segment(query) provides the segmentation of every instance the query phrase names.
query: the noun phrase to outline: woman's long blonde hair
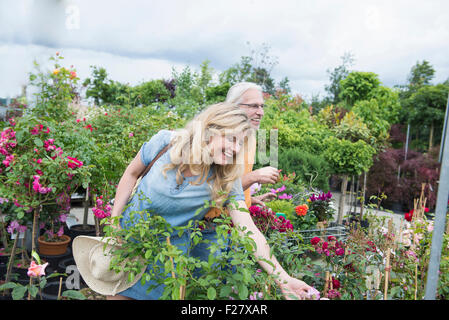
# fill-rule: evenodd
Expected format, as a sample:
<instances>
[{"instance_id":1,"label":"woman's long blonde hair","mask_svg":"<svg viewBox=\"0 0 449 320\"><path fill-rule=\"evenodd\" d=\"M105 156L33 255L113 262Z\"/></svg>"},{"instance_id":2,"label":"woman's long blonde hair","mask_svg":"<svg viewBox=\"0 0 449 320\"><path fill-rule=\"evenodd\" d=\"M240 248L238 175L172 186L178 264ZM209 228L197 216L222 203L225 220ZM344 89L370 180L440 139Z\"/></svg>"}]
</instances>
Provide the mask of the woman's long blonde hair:
<instances>
[{"instance_id":1,"label":"woman's long blonde hair","mask_svg":"<svg viewBox=\"0 0 449 320\"><path fill-rule=\"evenodd\" d=\"M205 182L213 163L213 159L210 154L210 150L208 146L209 138L214 135L220 135L246 133L243 145L239 152L235 155L231 164L220 165L216 165L211 177L207 182L214 181L213 185L209 185L211 189L211 197L217 207L221 207L228 196L236 179L242 176L244 168L244 153L248 151L249 145L255 139L250 139L250 135L254 134L253 130L249 122L246 112L234 104L226 103L219 103L210 106L195 117L182 129L177 130L171 141L171 147L170 151L171 163L164 166L162 173L166 178L166 172L173 169L177 168L176 175L176 180L177 184L182 184L183 180L182 174L188 167L193 175L199 177L195 181L189 182L193 185L199 185Z\"/></svg>"}]
</instances>

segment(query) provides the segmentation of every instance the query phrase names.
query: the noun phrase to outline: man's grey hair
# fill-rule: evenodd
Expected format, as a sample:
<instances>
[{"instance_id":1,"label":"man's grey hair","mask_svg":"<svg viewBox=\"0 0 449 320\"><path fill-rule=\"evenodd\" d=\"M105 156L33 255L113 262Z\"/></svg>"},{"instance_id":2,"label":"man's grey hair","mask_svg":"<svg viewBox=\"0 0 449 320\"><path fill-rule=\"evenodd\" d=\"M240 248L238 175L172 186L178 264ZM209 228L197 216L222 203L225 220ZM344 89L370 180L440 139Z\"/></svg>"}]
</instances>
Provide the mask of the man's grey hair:
<instances>
[{"instance_id":1,"label":"man's grey hair","mask_svg":"<svg viewBox=\"0 0 449 320\"><path fill-rule=\"evenodd\" d=\"M241 102L242 101L242 97L245 92L250 89L255 89L261 92L262 95L263 91L262 87L256 84L257 83L247 82L240 82L236 84L235 84L229 89L227 94L226 101L228 103L232 103L237 104Z\"/></svg>"}]
</instances>

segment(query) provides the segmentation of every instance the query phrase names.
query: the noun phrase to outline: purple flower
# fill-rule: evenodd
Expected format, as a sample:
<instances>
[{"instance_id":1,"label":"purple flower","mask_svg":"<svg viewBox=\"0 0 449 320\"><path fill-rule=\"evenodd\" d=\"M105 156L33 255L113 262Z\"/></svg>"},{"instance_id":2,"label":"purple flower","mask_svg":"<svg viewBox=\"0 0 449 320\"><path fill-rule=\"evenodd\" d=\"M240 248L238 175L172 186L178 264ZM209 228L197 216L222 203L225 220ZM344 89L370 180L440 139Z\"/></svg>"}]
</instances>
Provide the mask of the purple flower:
<instances>
[{"instance_id":1,"label":"purple flower","mask_svg":"<svg viewBox=\"0 0 449 320\"><path fill-rule=\"evenodd\" d=\"M18 221L15 220L11 222L7 228L7 232L11 234L13 234L16 229L17 231L20 226L20 223L19 225Z\"/></svg>"},{"instance_id":2,"label":"purple flower","mask_svg":"<svg viewBox=\"0 0 449 320\"><path fill-rule=\"evenodd\" d=\"M64 234L64 228L65 227L61 226L57 233L57 236L60 237Z\"/></svg>"}]
</instances>

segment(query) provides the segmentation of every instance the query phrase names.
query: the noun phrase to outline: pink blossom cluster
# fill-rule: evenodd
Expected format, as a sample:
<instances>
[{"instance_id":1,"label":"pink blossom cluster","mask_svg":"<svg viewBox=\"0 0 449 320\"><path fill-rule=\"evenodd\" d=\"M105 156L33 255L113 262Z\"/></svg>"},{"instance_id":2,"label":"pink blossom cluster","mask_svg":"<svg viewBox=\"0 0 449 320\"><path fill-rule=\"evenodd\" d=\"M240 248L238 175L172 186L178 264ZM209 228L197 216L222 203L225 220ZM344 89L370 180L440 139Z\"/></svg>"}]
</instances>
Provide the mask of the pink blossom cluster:
<instances>
[{"instance_id":1,"label":"pink blossom cluster","mask_svg":"<svg viewBox=\"0 0 449 320\"><path fill-rule=\"evenodd\" d=\"M37 135L41 133L41 132L44 133L50 133L50 129L47 127L46 131L43 130L44 126L42 124L38 124L40 125L37 125L30 130L30 133L33 135Z\"/></svg>"},{"instance_id":2,"label":"pink blossom cluster","mask_svg":"<svg viewBox=\"0 0 449 320\"><path fill-rule=\"evenodd\" d=\"M33 189L36 193L45 194L46 194L52 191L52 188L50 187L43 187L40 183L40 176L38 175L34 175L33 178L33 184L32 182Z\"/></svg>"},{"instance_id":3,"label":"pink blossom cluster","mask_svg":"<svg viewBox=\"0 0 449 320\"><path fill-rule=\"evenodd\" d=\"M1 132L0 139L0 154L5 155L5 159L1 162L5 167L9 167L13 161L15 156L11 154L12 149L17 145L16 142L15 131L11 128L7 128ZM0 173L2 173L2 168L0 168Z\"/></svg>"},{"instance_id":4,"label":"pink blossom cluster","mask_svg":"<svg viewBox=\"0 0 449 320\"><path fill-rule=\"evenodd\" d=\"M72 169L75 169L80 167L83 166L83 162L79 160L76 158L68 156L67 158L69 159L68 163L68 167Z\"/></svg>"},{"instance_id":5,"label":"pink blossom cluster","mask_svg":"<svg viewBox=\"0 0 449 320\"><path fill-rule=\"evenodd\" d=\"M64 226L60 226L60 227L56 234L55 234L52 229L51 231L50 229L45 231L45 235L46 233L50 239L53 239L55 236L60 237L63 235L64 235Z\"/></svg>"},{"instance_id":6,"label":"pink blossom cluster","mask_svg":"<svg viewBox=\"0 0 449 320\"><path fill-rule=\"evenodd\" d=\"M102 219L111 215L111 213L112 207L107 203L105 204L103 200L103 196L99 196L101 197L97 197L95 207L93 208L93 212L96 217L100 219Z\"/></svg>"},{"instance_id":7,"label":"pink blossom cluster","mask_svg":"<svg viewBox=\"0 0 449 320\"><path fill-rule=\"evenodd\" d=\"M284 191L285 191L286 188L284 184L283 186L277 189L272 189L270 190L272 193L279 194L278 197L279 199L288 200L292 199L293 196L290 194L285 193L281 194L280 193Z\"/></svg>"},{"instance_id":8,"label":"pink blossom cluster","mask_svg":"<svg viewBox=\"0 0 449 320\"><path fill-rule=\"evenodd\" d=\"M56 196L56 202L61 209L62 211L67 212L70 210L70 203L71 199L70 196L66 193L64 192ZM66 221L62 221L60 222L64 222Z\"/></svg>"},{"instance_id":9,"label":"pink blossom cluster","mask_svg":"<svg viewBox=\"0 0 449 320\"><path fill-rule=\"evenodd\" d=\"M281 232L285 232L288 230L293 230L293 227L290 221L282 216L277 217L274 212L270 209L266 207L262 208L256 205L249 207L250 213L256 226L262 231L268 231L268 229L275 230Z\"/></svg>"},{"instance_id":10,"label":"pink blossom cluster","mask_svg":"<svg viewBox=\"0 0 449 320\"><path fill-rule=\"evenodd\" d=\"M27 228L25 225L20 225L18 221L16 220L15 220L11 222L7 228L7 232L13 235L16 230L18 233L22 233L26 232Z\"/></svg>"}]
</instances>

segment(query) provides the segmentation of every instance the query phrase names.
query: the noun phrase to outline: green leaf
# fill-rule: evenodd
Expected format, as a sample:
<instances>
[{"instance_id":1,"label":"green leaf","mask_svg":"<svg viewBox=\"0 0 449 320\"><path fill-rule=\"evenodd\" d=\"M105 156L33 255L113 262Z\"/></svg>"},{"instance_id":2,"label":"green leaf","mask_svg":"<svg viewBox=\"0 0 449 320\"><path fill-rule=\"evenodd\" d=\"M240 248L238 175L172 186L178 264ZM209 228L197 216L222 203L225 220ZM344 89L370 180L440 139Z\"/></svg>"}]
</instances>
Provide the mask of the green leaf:
<instances>
[{"instance_id":1,"label":"green leaf","mask_svg":"<svg viewBox=\"0 0 449 320\"><path fill-rule=\"evenodd\" d=\"M41 289L43 289L47 283L47 279L43 277L41 277L40 283L39 285Z\"/></svg>"},{"instance_id":2,"label":"green leaf","mask_svg":"<svg viewBox=\"0 0 449 320\"><path fill-rule=\"evenodd\" d=\"M36 297L37 293L38 293L38 289L37 287L33 285L34 286L32 286L28 289L32 297Z\"/></svg>"},{"instance_id":3,"label":"green leaf","mask_svg":"<svg viewBox=\"0 0 449 320\"><path fill-rule=\"evenodd\" d=\"M227 285L223 287L220 293L220 296L223 297L228 297L230 295L232 288L230 285Z\"/></svg>"},{"instance_id":4,"label":"green leaf","mask_svg":"<svg viewBox=\"0 0 449 320\"><path fill-rule=\"evenodd\" d=\"M2 291L8 289L12 289L18 286L19 285L13 282L8 282L6 283L5 283L1 285L0 286L0 291Z\"/></svg>"},{"instance_id":5,"label":"green leaf","mask_svg":"<svg viewBox=\"0 0 449 320\"><path fill-rule=\"evenodd\" d=\"M240 284L238 288L238 293L239 297L241 300L245 300L248 296L248 289L245 285L241 284Z\"/></svg>"},{"instance_id":6,"label":"green leaf","mask_svg":"<svg viewBox=\"0 0 449 320\"><path fill-rule=\"evenodd\" d=\"M213 287L209 287L207 291L207 295L208 299L213 300L215 299L216 295L216 289Z\"/></svg>"},{"instance_id":7,"label":"green leaf","mask_svg":"<svg viewBox=\"0 0 449 320\"><path fill-rule=\"evenodd\" d=\"M24 212L22 211L18 211L17 216L18 219L22 219L24 216Z\"/></svg>"},{"instance_id":8,"label":"green leaf","mask_svg":"<svg viewBox=\"0 0 449 320\"><path fill-rule=\"evenodd\" d=\"M41 139L40 138L36 138L35 137L34 142L37 147L43 147L43 143Z\"/></svg>"},{"instance_id":9,"label":"green leaf","mask_svg":"<svg viewBox=\"0 0 449 320\"><path fill-rule=\"evenodd\" d=\"M39 256L36 251L33 250L31 254L32 256L40 266L41 262L41 261Z\"/></svg>"},{"instance_id":10,"label":"green leaf","mask_svg":"<svg viewBox=\"0 0 449 320\"><path fill-rule=\"evenodd\" d=\"M27 288L28 287L19 285L15 287L12 292L12 296L13 300L19 300L23 298L27 290Z\"/></svg>"},{"instance_id":11,"label":"green leaf","mask_svg":"<svg viewBox=\"0 0 449 320\"><path fill-rule=\"evenodd\" d=\"M85 300L86 298L80 291L74 290L67 290L63 292L61 296L66 297L70 299L81 300Z\"/></svg>"}]
</instances>

